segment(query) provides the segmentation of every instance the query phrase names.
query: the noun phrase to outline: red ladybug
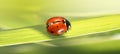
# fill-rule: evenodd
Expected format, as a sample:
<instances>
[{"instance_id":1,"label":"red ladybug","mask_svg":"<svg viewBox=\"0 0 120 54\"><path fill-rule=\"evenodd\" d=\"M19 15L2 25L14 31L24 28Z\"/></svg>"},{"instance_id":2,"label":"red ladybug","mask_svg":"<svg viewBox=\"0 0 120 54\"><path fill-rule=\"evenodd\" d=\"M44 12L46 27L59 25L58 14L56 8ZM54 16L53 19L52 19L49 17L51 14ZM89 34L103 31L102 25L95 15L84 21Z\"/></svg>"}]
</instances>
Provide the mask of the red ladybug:
<instances>
[{"instance_id":1,"label":"red ladybug","mask_svg":"<svg viewBox=\"0 0 120 54\"><path fill-rule=\"evenodd\" d=\"M69 30L71 26L70 22L66 19L63 17L53 17L49 19L46 24L47 26L47 31L52 34L57 35L63 34L64 33L68 31L66 30Z\"/></svg>"}]
</instances>

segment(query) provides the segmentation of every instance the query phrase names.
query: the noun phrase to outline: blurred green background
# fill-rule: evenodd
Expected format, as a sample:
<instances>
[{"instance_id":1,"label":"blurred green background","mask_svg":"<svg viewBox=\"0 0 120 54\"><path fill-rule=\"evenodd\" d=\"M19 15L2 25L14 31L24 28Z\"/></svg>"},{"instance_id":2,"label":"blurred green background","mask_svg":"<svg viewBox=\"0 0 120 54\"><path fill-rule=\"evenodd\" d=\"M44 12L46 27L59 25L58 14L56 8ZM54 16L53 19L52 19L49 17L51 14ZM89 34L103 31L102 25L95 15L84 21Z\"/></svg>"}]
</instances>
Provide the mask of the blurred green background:
<instances>
[{"instance_id":1,"label":"blurred green background","mask_svg":"<svg viewBox=\"0 0 120 54\"><path fill-rule=\"evenodd\" d=\"M120 0L0 0L0 32L2 32L5 30L20 28L21 28L38 25L44 25L46 20L51 17L56 16L61 16L65 17L69 20L72 21L76 20L80 20L84 19L85 20L92 17L96 17L110 15L115 15L120 14ZM120 30L118 29L119 30L108 31L110 32L99 33L75 37L74 38L56 39L52 41L39 42L35 43L31 43L18 45L6 46L0 47L0 54L84 54L119 54L120 48ZM3 39L1 38L0 38L1 41Z\"/></svg>"},{"instance_id":2,"label":"blurred green background","mask_svg":"<svg viewBox=\"0 0 120 54\"><path fill-rule=\"evenodd\" d=\"M116 14L120 13L119 0L0 0L0 25L1 29L4 28L2 29L16 28L28 26L42 24L49 18L55 16L62 16L70 19L77 18L83 18L88 17L92 16L91 17L104 15L115 14Z\"/></svg>"}]
</instances>

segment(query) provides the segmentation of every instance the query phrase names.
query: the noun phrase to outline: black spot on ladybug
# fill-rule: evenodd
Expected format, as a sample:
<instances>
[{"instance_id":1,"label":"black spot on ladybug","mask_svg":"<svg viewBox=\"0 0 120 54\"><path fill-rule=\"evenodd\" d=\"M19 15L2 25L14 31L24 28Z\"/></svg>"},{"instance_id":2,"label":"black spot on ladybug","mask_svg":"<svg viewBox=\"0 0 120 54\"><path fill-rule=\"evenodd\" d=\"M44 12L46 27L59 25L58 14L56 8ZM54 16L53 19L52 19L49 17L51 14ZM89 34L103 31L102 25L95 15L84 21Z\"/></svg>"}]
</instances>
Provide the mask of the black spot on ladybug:
<instances>
[{"instance_id":1,"label":"black spot on ladybug","mask_svg":"<svg viewBox=\"0 0 120 54\"><path fill-rule=\"evenodd\" d=\"M52 30L51 33L54 33Z\"/></svg>"},{"instance_id":2,"label":"black spot on ladybug","mask_svg":"<svg viewBox=\"0 0 120 54\"><path fill-rule=\"evenodd\" d=\"M61 21L65 24L66 23L65 20L63 20Z\"/></svg>"},{"instance_id":3,"label":"black spot on ladybug","mask_svg":"<svg viewBox=\"0 0 120 54\"><path fill-rule=\"evenodd\" d=\"M58 26L57 27L58 29Z\"/></svg>"}]
</instances>

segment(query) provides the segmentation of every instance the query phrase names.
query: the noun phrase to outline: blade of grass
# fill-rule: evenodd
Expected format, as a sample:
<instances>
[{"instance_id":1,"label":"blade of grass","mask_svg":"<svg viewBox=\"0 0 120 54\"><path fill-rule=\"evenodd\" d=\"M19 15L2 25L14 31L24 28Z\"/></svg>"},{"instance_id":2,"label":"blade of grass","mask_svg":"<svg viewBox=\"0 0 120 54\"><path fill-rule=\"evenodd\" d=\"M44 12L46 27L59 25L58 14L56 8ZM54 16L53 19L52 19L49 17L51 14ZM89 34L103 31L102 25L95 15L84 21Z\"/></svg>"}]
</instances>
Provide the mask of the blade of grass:
<instances>
[{"instance_id":1,"label":"blade of grass","mask_svg":"<svg viewBox=\"0 0 120 54\"><path fill-rule=\"evenodd\" d=\"M120 15L114 15L110 16L99 17L83 20L71 21L72 27L68 32L64 34L59 36L59 37L54 36L47 33L45 25L31 26L32 27L20 28L11 30L5 31L0 32L0 46L6 46L20 44L26 43L39 42L51 40L55 39L66 38L78 37L79 36L91 34L97 33L110 31L113 30L120 29L120 24L119 19L120 21Z\"/></svg>"}]
</instances>

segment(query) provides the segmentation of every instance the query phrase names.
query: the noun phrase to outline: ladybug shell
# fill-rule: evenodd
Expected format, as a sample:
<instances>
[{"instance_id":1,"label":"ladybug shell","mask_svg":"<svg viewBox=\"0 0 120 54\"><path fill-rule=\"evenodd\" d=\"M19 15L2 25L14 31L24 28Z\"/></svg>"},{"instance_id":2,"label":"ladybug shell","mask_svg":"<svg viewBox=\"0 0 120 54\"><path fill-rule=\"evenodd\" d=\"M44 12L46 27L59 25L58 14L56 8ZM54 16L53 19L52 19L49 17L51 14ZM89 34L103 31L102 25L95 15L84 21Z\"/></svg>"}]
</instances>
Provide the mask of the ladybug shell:
<instances>
[{"instance_id":1,"label":"ladybug shell","mask_svg":"<svg viewBox=\"0 0 120 54\"><path fill-rule=\"evenodd\" d=\"M57 22L59 23L51 24L53 25L48 26L47 30L48 32L53 34L56 35L62 34L66 32L67 30L67 29L66 25L61 22Z\"/></svg>"},{"instance_id":2,"label":"ladybug shell","mask_svg":"<svg viewBox=\"0 0 120 54\"><path fill-rule=\"evenodd\" d=\"M53 34L56 35L62 34L66 32L68 29L68 27L65 22L66 19L62 17L52 17L54 18L50 18L47 22L46 24L47 26L47 30L48 32Z\"/></svg>"}]
</instances>

